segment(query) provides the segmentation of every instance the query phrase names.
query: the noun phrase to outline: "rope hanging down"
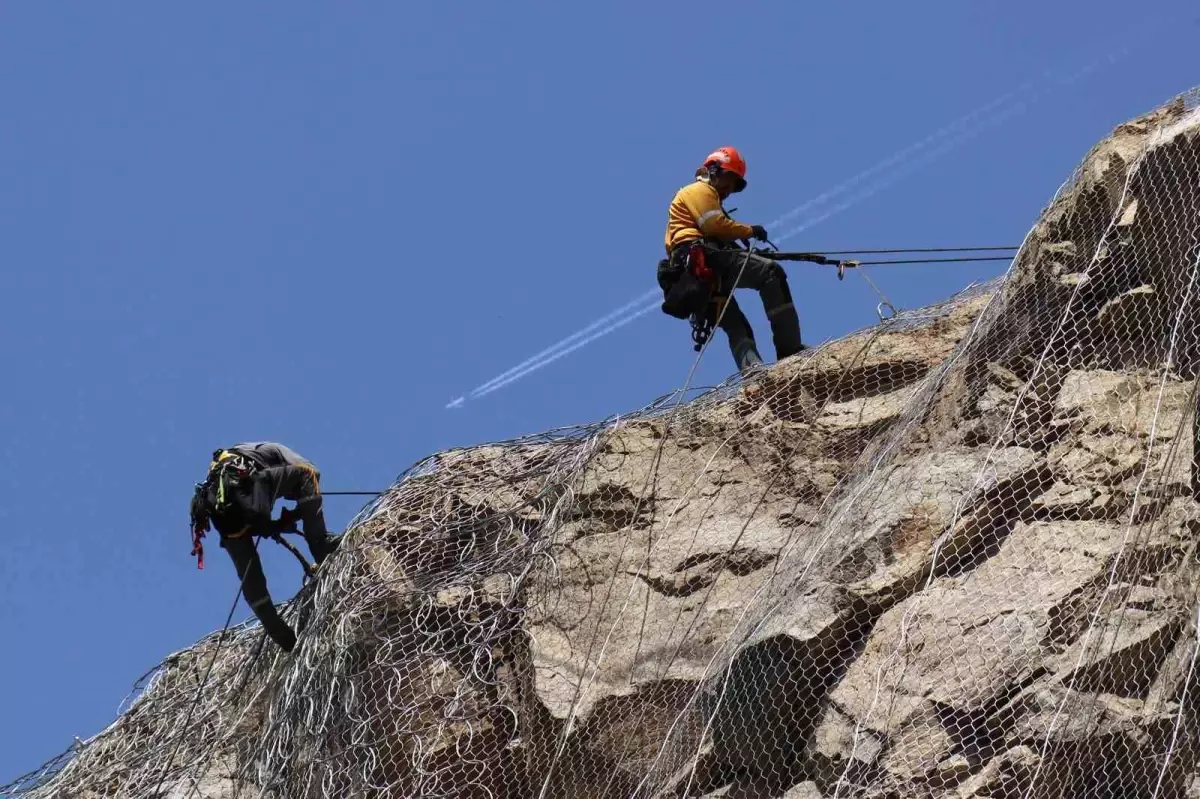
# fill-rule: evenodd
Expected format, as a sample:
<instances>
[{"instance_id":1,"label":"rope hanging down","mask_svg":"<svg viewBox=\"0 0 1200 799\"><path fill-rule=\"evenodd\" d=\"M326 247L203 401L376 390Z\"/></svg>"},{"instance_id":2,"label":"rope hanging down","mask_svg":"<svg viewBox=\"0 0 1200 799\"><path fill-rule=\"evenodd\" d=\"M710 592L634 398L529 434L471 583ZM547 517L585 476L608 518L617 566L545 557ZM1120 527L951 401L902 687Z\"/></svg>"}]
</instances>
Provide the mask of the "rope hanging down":
<instances>
[{"instance_id":1,"label":"rope hanging down","mask_svg":"<svg viewBox=\"0 0 1200 799\"><path fill-rule=\"evenodd\" d=\"M244 587L247 571L241 578L225 621L218 635L212 657L209 661L199 682L194 696L187 706L187 712L179 729L159 776L153 795L159 796L163 784L171 770L178 749L189 728L195 711L202 699L204 691L225 641ZM256 550L258 542L253 541Z\"/></svg>"}]
</instances>

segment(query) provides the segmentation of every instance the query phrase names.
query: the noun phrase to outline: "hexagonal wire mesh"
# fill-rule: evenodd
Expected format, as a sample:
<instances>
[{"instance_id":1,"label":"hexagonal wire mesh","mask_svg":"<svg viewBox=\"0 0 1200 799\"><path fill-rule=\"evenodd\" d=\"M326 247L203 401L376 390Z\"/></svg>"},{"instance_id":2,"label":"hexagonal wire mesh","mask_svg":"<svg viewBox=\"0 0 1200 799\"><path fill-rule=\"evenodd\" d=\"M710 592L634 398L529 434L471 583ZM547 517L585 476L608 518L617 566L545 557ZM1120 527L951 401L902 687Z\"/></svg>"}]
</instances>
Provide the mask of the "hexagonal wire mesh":
<instances>
[{"instance_id":1,"label":"hexagonal wire mesh","mask_svg":"<svg viewBox=\"0 0 1200 799\"><path fill-rule=\"evenodd\" d=\"M1191 475L1200 285L1200 90L1194 90L1123 126L1090 152L1033 227L1005 278L786 360L761 375L590 427L440 454L416 466L355 518L343 546L284 612L304 630L296 653L282 656L252 623L209 637L158 665L113 726L0 792L12 797L635 797L1200 796L1200 726L1195 715L1197 509Z\"/></svg>"}]
</instances>

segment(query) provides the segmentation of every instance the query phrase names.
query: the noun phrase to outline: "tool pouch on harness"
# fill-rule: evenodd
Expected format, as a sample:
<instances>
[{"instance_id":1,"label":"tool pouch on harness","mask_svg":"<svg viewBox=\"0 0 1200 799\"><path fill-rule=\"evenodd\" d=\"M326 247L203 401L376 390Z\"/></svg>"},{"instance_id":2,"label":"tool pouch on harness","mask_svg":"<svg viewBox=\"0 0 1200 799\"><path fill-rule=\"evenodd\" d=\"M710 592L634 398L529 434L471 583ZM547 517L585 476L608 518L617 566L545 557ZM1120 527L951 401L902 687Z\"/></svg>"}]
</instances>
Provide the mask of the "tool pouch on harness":
<instances>
[{"instance_id":1,"label":"tool pouch on harness","mask_svg":"<svg viewBox=\"0 0 1200 799\"><path fill-rule=\"evenodd\" d=\"M659 283L664 292L664 299L661 308L664 313L680 319L690 319L696 314L703 314L707 308L715 287L716 274L706 266L704 245L697 243L687 247L678 247L671 255L671 259L660 261L658 275Z\"/></svg>"}]
</instances>

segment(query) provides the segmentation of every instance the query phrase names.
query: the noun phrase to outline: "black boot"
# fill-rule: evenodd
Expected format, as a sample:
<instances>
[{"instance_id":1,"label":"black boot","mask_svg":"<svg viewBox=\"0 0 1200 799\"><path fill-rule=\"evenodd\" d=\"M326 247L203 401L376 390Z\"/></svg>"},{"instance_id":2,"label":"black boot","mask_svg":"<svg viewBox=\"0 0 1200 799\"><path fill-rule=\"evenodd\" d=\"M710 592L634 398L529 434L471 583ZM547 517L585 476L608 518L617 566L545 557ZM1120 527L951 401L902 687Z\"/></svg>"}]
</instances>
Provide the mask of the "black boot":
<instances>
[{"instance_id":1,"label":"black boot","mask_svg":"<svg viewBox=\"0 0 1200 799\"><path fill-rule=\"evenodd\" d=\"M803 351L806 347L802 344L798 315L793 304L789 303L782 306L771 309L768 314L773 336L773 342L776 352L776 360L782 360Z\"/></svg>"},{"instance_id":2,"label":"black boot","mask_svg":"<svg viewBox=\"0 0 1200 799\"><path fill-rule=\"evenodd\" d=\"M336 536L326 533L310 537L306 536L306 540L313 558L316 565L319 565L335 551L340 544L341 540L341 536Z\"/></svg>"},{"instance_id":3,"label":"black boot","mask_svg":"<svg viewBox=\"0 0 1200 799\"><path fill-rule=\"evenodd\" d=\"M772 264L767 278L760 289L760 293L766 315L770 325L777 361L791 356L805 349L801 337L800 323L786 274L778 264Z\"/></svg>"},{"instance_id":4,"label":"black boot","mask_svg":"<svg viewBox=\"0 0 1200 799\"><path fill-rule=\"evenodd\" d=\"M296 637L294 632L280 616L273 606L261 607L256 614L260 620L266 633L286 652L290 652L294 649L296 642Z\"/></svg>"}]
</instances>

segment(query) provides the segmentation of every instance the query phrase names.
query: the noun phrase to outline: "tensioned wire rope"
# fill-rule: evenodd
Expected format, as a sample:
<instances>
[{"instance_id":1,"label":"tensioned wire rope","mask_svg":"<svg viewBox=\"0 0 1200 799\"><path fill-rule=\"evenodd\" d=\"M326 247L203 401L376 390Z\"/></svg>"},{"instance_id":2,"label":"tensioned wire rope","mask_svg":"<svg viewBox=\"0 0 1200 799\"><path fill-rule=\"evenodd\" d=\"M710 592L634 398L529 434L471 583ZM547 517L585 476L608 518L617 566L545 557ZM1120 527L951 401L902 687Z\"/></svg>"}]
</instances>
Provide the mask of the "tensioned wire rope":
<instances>
[{"instance_id":1,"label":"tensioned wire rope","mask_svg":"<svg viewBox=\"0 0 1200 799\"><path fill-rule=\"evenodd\" d=\"M243 590L246 577L249 573L249 569L245 569L241 578L226 620L218 635L216 647L196 690L195 696L189 704L187 713L161 772L152 796L159 796L164 781L169 773L179 747L188 732L192 717L202 698L206 686L219 656ZM257 550L258 541L254 539L253 544Z\"/></svg>"}]
</instances>

